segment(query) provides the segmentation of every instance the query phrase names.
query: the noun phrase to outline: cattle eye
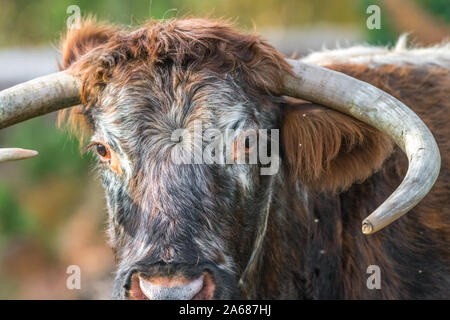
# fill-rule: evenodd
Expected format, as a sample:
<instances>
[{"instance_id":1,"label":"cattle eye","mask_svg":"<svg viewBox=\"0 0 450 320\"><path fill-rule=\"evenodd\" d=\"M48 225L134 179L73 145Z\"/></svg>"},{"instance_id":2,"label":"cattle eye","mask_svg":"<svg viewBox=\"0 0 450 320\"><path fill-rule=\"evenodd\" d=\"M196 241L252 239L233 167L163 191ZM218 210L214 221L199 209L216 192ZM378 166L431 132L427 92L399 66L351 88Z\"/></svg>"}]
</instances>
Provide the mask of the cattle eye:
<instances>
[{"instance_id":1,"label":"cattle eye","mask_svg":"<svg viewBox=\"0 0 450 320\"><path fill-rule=\"evenodd\" d=\"M84 148L86 153L86 151L95 149L97 153L100 157L100 161L103 163L108 165L110 169L117 173L120 177L122 174L122 169L120 165L120 160L116 153L106 144L100 142L92 141L89 145Z\"/></svg>"},{"instance_id":2,"label":"cattle eye","mask_svg":"<svg viewBox=\"0 0 450 320\"><path fill-rule=\"evenodd\" d=\"M109 159L110 157L110 152L108 148L105 145L101 144L97 144L96 146L96 150L99 155L103 158L105 159Z\"/></svg>"}]
</instances>

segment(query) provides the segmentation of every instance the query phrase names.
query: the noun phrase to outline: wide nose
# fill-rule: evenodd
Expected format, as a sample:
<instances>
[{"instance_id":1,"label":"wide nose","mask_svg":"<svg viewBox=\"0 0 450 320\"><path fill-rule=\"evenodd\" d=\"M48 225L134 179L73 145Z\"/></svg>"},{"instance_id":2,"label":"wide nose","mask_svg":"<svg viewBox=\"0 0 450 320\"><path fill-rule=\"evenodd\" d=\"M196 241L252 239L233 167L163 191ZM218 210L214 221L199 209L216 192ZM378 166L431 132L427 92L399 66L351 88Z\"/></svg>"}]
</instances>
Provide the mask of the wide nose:
<instances>
[{"instance_id":1,"label":"wide nose","mask_svg":"<svg viewBox=\"0 0 450 320\"><path fill-rule=\"evenodd\" d=\"M162 277L147 279L139 275L139 287L143 295L150 300L191 300L202 290L204 283L204 276L202 275L195 279L188 279L184 277L166 278Z\"/></svg>"}]
</instances>

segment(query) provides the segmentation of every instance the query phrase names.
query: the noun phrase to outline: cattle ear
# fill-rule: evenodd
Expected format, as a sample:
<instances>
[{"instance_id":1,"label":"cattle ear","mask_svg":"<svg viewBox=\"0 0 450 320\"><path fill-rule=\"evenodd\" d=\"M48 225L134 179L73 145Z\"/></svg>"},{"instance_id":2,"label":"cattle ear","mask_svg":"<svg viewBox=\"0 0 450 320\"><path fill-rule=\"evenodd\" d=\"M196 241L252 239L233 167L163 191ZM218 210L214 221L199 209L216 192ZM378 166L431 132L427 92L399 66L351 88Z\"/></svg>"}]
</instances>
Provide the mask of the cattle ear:
<instances>
[{"instance_id":1,"label":"cattle ear","mask_svg":"<svg viewBox=\"0 0 450 320\"><path fill-rule=\"evenodd\" d=\"M63 70L66 69L79 60L81 56L105 43L118 32L118 28L112 25L98 22L93 17L89 17L82 20L78 26L68 30L61 40L62 64L59 69ZM70 109L69 116L67 117L68 109L64 109L59 112L58 119L58 124L62 125L67 118L67 123L72 131L78 135L81 145L85 136L91 132L91 126L83 114L85 109L83 105L78 105Z\"/></svg>"},{"instance_id":2,"label":"cattle ear","mask_svg":"<svg viewBox=\"0 0 450 320\"><path fill-rule=\"evenodd\" d=\"M283 112L282 137L285 161L291 176L300 180L309 187L321 191L329 191L336 192L345 190L353 184L364 180L381 167L384 160L391 154L393 147L391 140L378 130L353 118L322 106L288 98Z\"/></svg>"},{"instance_id":3,"label":"cattle ear","mask_svg":"<svg viewBox=\"0 0 450 320\"><path fill-rule=\"evenodd\" d=\"M66 69L81 57L82 55L108 41L110 38L118 29L114 26L98 22L93 18L88 17L81 21L78 27L70 28L63 37L61 44L61 50L63 59L61 69Z\"/></svg>"}]
</instances>

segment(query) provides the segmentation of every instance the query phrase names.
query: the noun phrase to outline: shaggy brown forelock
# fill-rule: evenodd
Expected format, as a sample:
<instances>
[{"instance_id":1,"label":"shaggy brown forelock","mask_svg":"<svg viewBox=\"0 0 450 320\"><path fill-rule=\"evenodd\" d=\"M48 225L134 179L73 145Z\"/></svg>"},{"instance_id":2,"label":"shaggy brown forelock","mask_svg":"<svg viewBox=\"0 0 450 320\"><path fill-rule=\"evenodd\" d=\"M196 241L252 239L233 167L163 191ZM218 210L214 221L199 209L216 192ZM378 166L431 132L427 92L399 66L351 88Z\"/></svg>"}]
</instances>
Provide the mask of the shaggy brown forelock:
<instances>
[{"instance_id":1,"label":"shaggy brown forelock","mask_svg":"<svg viewBox=\"0 0 450 320\"><path fill-rule=\"evenodd\" d=\"M86 108L94 106L99 95L111 79L122 79L126 81L146 64L146 76L151 77L155 67L163 65L168 66L172 64L180 68L190 67L195 70L206 69L220 75L233 74L248 93L269 94L277 95L281 93L282 74L290 72L290 67L275 49L257 36L237 32L228 22L217 20L195 19L159 21L152 21L137 30L120 30L119 28L95 22L91 19L86 19L79 29L69 31L62 44L63 58L63 66L82 79L82 100ZM84 128L87 123L79 115L83 107L73 108L70 117L70 121L74 127Z\"/></svg>"}]
</instances>

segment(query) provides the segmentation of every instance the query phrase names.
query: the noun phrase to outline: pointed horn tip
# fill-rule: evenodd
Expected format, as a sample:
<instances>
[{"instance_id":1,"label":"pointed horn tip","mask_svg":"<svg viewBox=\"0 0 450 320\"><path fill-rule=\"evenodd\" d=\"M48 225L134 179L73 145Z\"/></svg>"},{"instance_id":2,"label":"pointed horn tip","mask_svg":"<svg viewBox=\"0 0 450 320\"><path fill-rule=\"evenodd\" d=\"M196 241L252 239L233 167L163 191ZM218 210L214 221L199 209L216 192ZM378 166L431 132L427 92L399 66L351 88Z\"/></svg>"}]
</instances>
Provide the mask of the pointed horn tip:
<instances>
[{"instance_id":1,"label":"pointed horn tip","mask_svg":"<svg viewBox=\"0 0 450 320\"><path fill-rule=\"evenodd\" d=\"M26 159L34 157L38 155L40 153L36 152L38 151L25 149L17 148L10 148L8 149L0 149L0 162L4 162L11 161Z\"/></svg>"},{"instance_id":2,"label":"pointed horn tip","mask_svg":"<svg viewBox=\"0 0 450 320\"><path fill-rule=\"evenodd\" d=\"M20 152L23 158L23 159L35 157L39 154L39 152L35 150L21 149Z\"/></svg>"},{"instance_id":3,"label":"pointed horn tip","mask_svg":"<svg viewBox=\"0 0 450 320\"><path fill-rule=\"evenodd\" d=\"M362 225L362 230L363 234L367 234L366 235L374 233L373 232L373 227L371 223L366 221L364 221Z\"/></svg>"}]
</instances>

